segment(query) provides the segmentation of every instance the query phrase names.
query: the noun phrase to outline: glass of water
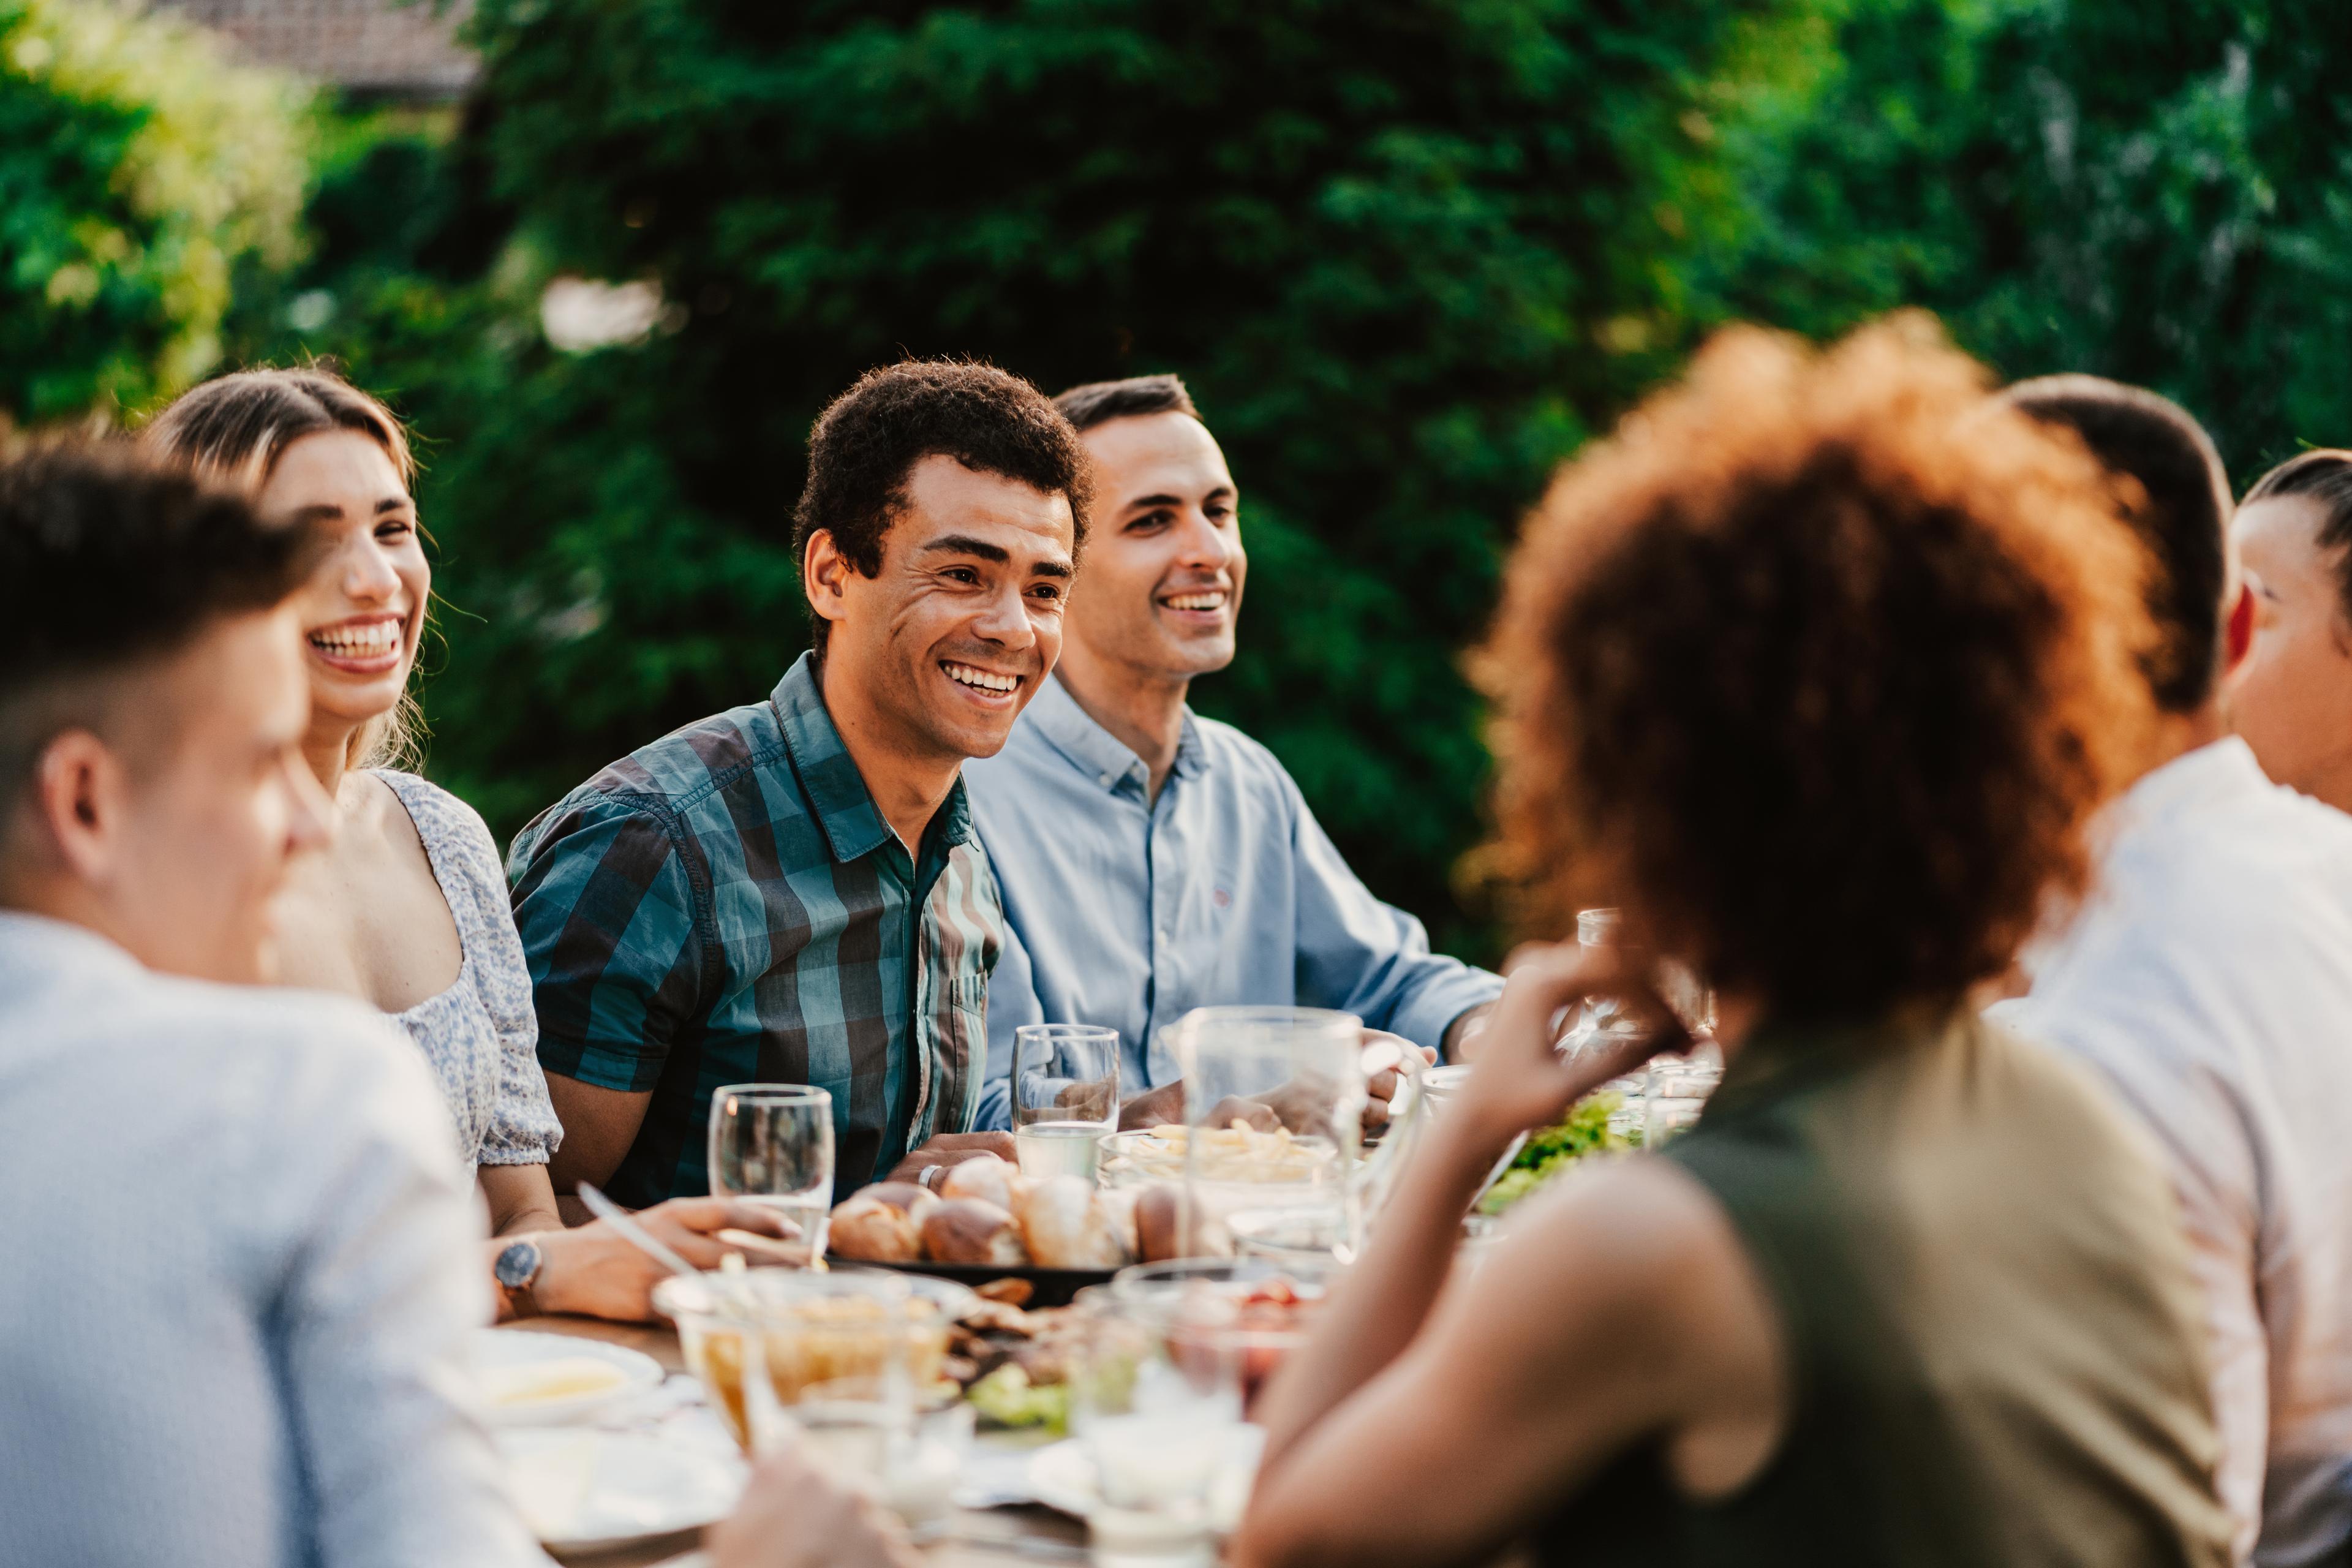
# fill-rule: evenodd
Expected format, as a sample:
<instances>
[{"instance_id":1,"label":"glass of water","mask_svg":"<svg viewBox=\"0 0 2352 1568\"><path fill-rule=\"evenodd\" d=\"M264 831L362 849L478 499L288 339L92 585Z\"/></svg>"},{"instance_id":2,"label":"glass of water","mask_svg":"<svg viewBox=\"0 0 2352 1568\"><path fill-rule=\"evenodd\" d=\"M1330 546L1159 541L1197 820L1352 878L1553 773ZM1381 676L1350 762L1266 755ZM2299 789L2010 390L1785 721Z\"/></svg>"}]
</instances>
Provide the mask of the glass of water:
<instances>
[{"instance_id":1,"label":"glass of water","mask_svg":"<svg viewBox=\"0 0 2352 1568\"><path fill-rule=\"evenodd\" d=\"M1076 1024L1022 1025L1015 1031L1012 1110L1018 1166L1024 1176L1079 1175L1090 1184L1097 1180L1101 1140L1118 1129L1118 1035L1111 1028Z\"/></svg>"},{"instance_id":2,"label":"glass of water","mask_svg":"<svg viewBox=\"0 0 2352 1568\"><path fill-rule=\"evenodd\" d=\"M711 1195L750 1202L775 1211L790 1228L784 1243L806 1266L822 1258L833 1196L835 1172L835 1132L831 1095L824 1089L800 1085L740 1084L716 1089L709 1111L708 1159Z\"/></svg>"}]
</instances>

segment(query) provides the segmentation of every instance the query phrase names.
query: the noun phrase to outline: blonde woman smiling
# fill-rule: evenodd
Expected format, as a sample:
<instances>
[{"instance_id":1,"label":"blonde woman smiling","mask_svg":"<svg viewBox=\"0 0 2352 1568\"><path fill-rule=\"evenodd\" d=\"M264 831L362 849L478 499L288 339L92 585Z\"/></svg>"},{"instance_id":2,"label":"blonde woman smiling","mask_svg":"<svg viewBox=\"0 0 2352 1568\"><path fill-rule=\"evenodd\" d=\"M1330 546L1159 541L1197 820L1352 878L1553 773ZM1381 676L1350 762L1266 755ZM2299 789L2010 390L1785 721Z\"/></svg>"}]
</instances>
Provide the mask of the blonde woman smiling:
<instances>
[{"instance_id":1,"label":"blonde woman smiling","mask_svg":"<svg viewBox=\"0 0 2352 1568\"><path fill-rule=\"evenodd\" d=\"M538 1060L531 987L509 907L499 854L481 817L453 795L395 765L415 751L414 704L407 692L431 597L431 573L410 488L414 467L404 430L383 405L323 369L245 371L207 383L173 402L144 431L145 443L249 489L264 517L313 531L316 563L293 601L302 619L313 711L303 752L336 809L333 844L297 870L282 939L282 977L289 984L359 996L394 1017L429 1058L455 1121L459 1147L488 1205L501 1317L543 1310L643 1318L658 1268L601 1224L567 1232L559 1217L546 1164L562 1135ZM754 1208L684 1199L650 1211L646 1218L673 1247L702 1265L715 1265L720 1249L705 1233L727 1225L773 1235L778 1226Z\"/></svg>"}]
</instances>

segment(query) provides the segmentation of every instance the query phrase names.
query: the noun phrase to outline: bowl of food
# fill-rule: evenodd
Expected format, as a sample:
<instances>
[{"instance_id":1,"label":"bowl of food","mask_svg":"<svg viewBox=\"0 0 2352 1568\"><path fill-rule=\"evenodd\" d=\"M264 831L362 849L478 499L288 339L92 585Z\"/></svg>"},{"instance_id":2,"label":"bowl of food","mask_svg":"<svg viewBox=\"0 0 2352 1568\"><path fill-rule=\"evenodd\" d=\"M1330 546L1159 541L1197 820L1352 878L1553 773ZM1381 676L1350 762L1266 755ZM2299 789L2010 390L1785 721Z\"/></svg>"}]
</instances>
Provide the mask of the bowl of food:
<instances>
[{"instance_id":1,"label":"bowl of food","mask_svg":"<svg viewBox=\"0 0 2352 1568\"><path fill-rule=\"evenodd\" d=\"M791 1405L811 1386L861 1376L903 1375L919 1389L940 1380L951 1326L975 1299L961 1285L879 1271L765 1268L666 1280L654 1290L654 1307L677 1323L683 1357L703 1383L740 1442L749 1443L742 1378L753 1335L779 1405Z\"/></svg>"}]
</instances>

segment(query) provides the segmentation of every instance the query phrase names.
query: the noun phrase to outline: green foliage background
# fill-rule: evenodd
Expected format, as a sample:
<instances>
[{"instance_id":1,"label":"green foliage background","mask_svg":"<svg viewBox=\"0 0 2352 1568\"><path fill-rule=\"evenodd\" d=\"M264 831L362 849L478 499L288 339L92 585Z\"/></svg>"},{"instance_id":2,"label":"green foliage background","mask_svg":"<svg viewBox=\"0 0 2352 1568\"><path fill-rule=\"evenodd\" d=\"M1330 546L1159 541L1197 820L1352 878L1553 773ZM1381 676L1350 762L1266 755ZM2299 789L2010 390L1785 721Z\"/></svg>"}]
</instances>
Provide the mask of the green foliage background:
<instances>
[{"instance_id":1,"label":"green foliage background","mask_svg":"<svg viewBox=\"0 0 2352 1568\"><path fill-rule=\"evenodd\" d=\"M1668 0L1639 9L1591 0L1008 0L952 5L895 0L481 0L475 26L486 77L462 110L280 112L236 145L307 148L306 254L192 182L175 207L236 267L226 359L332 354L415 420L428 457L420 499L441 550L432 768L507 831L599 763L669 726L763 692L805 637L785 527L814 412L861 370L907 353L985 355L1046 385L1171 368L1187 375L1241 480L1254 584L1240 660L1195 696L1273 744L1367 880L1467 952L1492 954L1493 930L1451 874L1477 833L1486 759L1456 658L1492 604L1496 560L1547 471L1722 321L1748 316L1821 336L1899 304L1926 304L2004 376L2085 368L2158 386L2207 419L2242 479L2300 443L2352 439L2352 36L2331 0ZM213 328L202 307L76 338L33 254L131 187L82 174L45 184L53 216L0 222L0 401L34 415L171 391ZM550 347L536 319L541 288L558 274L656 281L669 308L646 342L579 355ZM112 110L51 90L30 110L18 75L0 74L0 112L102 149ZM0 0L0 68L16 15L75 10L78 0ZM21 188L23 158L0 151L0 194Z\"/></svg>"}]
</instances>

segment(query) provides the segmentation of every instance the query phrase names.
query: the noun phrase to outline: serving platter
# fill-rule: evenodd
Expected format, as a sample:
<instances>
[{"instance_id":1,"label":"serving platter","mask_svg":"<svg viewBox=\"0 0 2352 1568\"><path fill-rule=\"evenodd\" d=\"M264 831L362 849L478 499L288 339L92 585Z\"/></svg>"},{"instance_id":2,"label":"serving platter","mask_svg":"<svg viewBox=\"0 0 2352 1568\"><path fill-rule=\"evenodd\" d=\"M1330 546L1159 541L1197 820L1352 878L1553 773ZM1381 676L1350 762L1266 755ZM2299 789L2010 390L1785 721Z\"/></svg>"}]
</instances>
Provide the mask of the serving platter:
<instances>
[{"instance_id":1,"label":"serving platter","mask_svg":"<svg viewBox=\"0 0 2352 1568\"><path fill-rule=\"evenodd\" d=\"M1050 1268L1030 1266L958 1265L924 1261L899 1263L845 1260L844 1266L865 1269L884 1269L899 1273L946 1279L975 1289L996 1280L1011 1279L1031 1282L1034 1294L1023 1305L1031 1308L1067 1306L1081 1289L1107 1283L1117 1270Z\"/></svg>"}]
</instances>

